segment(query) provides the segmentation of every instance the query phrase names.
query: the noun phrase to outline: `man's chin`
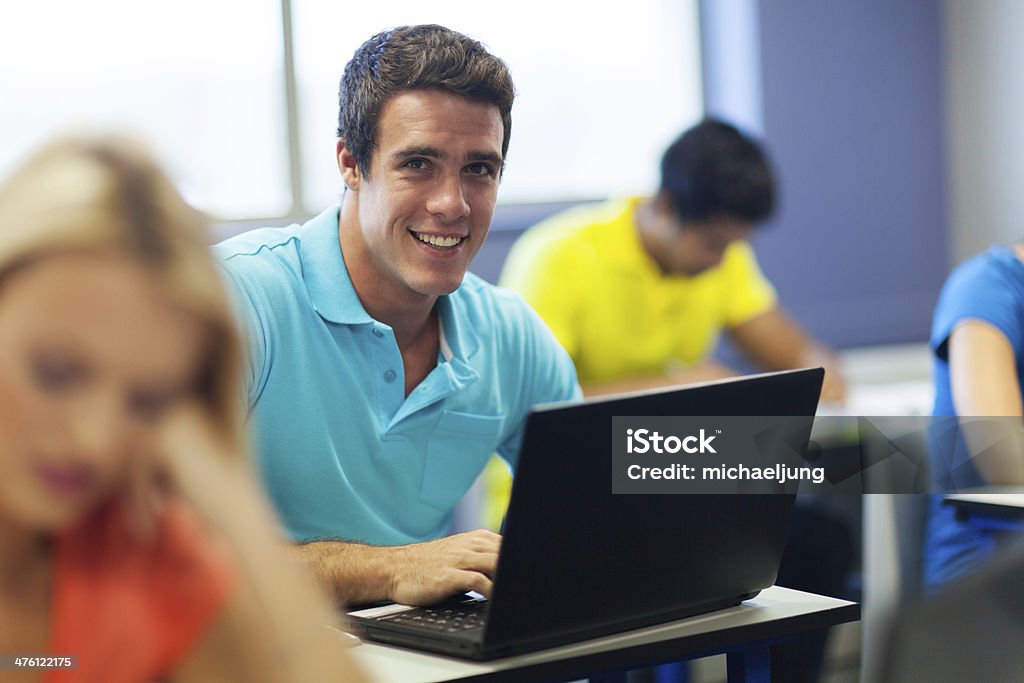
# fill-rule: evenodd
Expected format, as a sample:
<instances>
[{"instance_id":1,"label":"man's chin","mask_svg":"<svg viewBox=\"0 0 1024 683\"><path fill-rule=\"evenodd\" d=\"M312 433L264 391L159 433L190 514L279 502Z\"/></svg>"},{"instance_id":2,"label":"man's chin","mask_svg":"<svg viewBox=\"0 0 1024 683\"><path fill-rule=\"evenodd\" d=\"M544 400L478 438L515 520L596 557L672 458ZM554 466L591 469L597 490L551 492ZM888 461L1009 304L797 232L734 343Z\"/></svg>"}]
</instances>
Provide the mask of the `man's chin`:
<instances>
[{"instance_id":1,"label":"man's chin","mask_svg":"<svg viewBox=\"0 0 1024 683\"><path fill-rule=\"evenodd\" d=\"M418 283L411 288L418 293L428 296L446 296L454 292L461 286L464 277L457 280L450 279L425 281Z\"/></svg>"}]
</instances>

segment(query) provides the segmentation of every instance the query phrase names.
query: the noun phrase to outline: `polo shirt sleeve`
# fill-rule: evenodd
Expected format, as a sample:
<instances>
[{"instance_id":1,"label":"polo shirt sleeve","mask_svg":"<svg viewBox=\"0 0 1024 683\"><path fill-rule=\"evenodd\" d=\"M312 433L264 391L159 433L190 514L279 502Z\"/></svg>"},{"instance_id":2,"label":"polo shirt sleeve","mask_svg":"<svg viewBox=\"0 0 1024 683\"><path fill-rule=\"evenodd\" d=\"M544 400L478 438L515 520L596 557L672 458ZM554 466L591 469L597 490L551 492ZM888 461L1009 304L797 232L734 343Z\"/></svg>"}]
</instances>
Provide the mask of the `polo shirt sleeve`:
<instances>
[{"instance_id":1,"label":"polo shirt sleeve","mask_svg":"<svg viewBox=\"0 0 1024 683\"><path fill-rule=\"evenodd\" d=\"M735 241L728 247L722 266L728 290L726 294L724 322L726 327L736 327L772 309L777 303L776 293L773 287L761 272L752 248L749 243L742 241Z\"/></svg>"},{"instance_id":2,"label":"polo shirt sleeve","mask_svg":"<svg viewBox=\"0 0 1024 683\"><path fill-rule=\"evenodd\" d=\"M503 390L512 396L515 404L515 425L507 437L498 447L497 452L515 471L522 442L527 416L531 408L542 404L582 400L582 394L573 363L552 332L535 312L516 295L507 292L507 297L514 297L518 304L511 308L516 312L514 332L515 345L510 356L517 364L505 378L517 377L518 381L509 383Z\"/></svg>"},{"instance_id":3,"label":"polo shirt sleeve","mask_svg":"<svg viewBox=\"0 0 1024 683\"><path fill-rule=\"evenodd\" d=\"M548 240L546 231L535 228L522 236L513 247L506 260L499 284L519 293L540 317L572 359L579 359L581 342L580 323L586 301L585 285L590 279L590 261L584 247L572 250L570 243Z\"/></svg>"},{"instance_id":4,"label":"polo shirt sleeve","mask_svg":"<svg viewBox=\"0 0 1024 683\"><path fill-rule=\"evenodd\" d=\"M941 360L948 360L948 340L955 326L966 320L977 320L993 326L1003 334L1016 350L1024 347L1024 291L1019 285L1012 287L1013 278L1007 278L1002 264L990 259L987 254L967 262L952 274L944 287L935 311L930 339L930 345L934 354Z\"/></svg>"},{"instance_id":5,"label":"polo shirt sleeve","mask_svg":"<svg viewBox=\"0 0 1024 683\"><path fill-rule=\"evenodd\" d=\"M235 313L236 319L246 344L247 356L247 370L244 375L249 410L253 407L261 394L266 380L268 356L267 349L267 334L266 327L255 300L257 296L251 285L247 285L244 276L234 267L229 258L220 262Z\"/></svg>"}]
</instances>

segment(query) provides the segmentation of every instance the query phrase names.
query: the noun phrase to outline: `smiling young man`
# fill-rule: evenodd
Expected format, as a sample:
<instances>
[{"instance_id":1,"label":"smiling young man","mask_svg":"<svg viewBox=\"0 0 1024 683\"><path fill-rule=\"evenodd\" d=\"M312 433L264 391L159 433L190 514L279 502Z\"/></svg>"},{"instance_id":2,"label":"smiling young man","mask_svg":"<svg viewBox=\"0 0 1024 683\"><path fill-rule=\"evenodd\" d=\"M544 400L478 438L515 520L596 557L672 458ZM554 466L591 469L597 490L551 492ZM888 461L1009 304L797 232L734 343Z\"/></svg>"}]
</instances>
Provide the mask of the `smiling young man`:
<instances>
[{"instance_id":1,"label":"smiling young man","mask_svg":"<svg viewBox=\"0 0 1024 683\"><path fill-rule=\"evenodd\" d=\"M343 602L385 600L423 605L465 589L489 594L501 537L483 530L443 538L455 506L495 450L514 467L527 413L533 405L579 397L573 364L541 321L518 296L491 286L466 271L488 234L509 141L513 85L506 66L475 41L440 26L401 27L374 36L356 51L340 82L337 162L346 189L341 203L298 227L255 230L215 247L236 290L240 314L249 330L251 375L249 395L258 462L265 483L300 552Z\"/></svg>"}]
</instances>

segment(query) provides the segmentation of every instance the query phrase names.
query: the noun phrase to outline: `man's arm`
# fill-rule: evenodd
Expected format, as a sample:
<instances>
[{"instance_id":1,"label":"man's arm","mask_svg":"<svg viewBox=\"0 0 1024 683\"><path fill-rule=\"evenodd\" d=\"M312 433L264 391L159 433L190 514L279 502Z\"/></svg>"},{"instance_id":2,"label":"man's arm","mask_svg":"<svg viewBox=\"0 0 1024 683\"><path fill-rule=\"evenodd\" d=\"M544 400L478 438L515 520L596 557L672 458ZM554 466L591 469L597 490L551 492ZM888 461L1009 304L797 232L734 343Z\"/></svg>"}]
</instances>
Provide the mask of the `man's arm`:
<instances>
[{"instance_id":1,"label":"man's arm","mask_svg":"<svg viewBox=\"0 0 1024 683\"><path fill-rule=\"evenodd\" d=\"M386 599L402 604L425 605L435 603L451 595L472 590L490 597L502 536L482 529L430 541L402 546L373 546L338 540L312 542L297 546L296 552L310 567L323 585L331 591L336 601L346 604L362 604Z\"/></svg>"},{"instance_id":2,"label":"man's arm","mask_svg":"<svg viewBox=\"0 0 1024 683\"><path fill-rule=\"evenodd\" d=\"M1014 350L1006 335L991 324L977 320L966 320L956 325L948 341L950 380L955 409L958 415L1001 419L962 420L961 428L977 469L990 485L1024 485L1024 428L1020 419L1024 412L1021 390L1018 383Z\"/></svg>"},{"instance_id":3,"label":"man's arm","mask_svg":"<svg viewBox=\"0 0 1024 683\"><path fill-rule=\"evenodd\" d=\"M769 310L730 329L730 335L744 354L753 361L768 370L781 370L812 366L823 366L826 372L821 396L822 400L830 402L841 402L845 399L846 389L837 359L832 351L809 336L780 306L776 305Z\"/></svg>"}]
</instances>

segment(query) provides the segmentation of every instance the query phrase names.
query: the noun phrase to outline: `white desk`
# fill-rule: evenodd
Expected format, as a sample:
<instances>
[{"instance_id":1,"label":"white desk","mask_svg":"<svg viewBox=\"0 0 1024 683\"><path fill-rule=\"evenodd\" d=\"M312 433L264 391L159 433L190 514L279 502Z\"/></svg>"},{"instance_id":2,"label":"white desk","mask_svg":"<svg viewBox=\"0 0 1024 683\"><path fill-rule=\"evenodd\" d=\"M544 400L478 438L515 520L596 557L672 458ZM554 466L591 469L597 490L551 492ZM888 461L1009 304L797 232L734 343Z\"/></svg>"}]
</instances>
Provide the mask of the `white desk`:
<instances>
[{"instance_id":1,"label":"white desk","mask_svg":"<svg viewBox=\"0 0 1024 683\"><path fill-rule=\"evenodd\" d=\"M957 517L963 524L983 532L1024 532L1024 487L987 487L983 490L972 490L957 494L949 494L944 497L944 504L953 506L957 512Z\"/></svg>"},{"instance_id":2,"label":"white desk","mask_svg":"<svg viewBox=\"0 0 1024 683\"><path fill-rule=\"evenodd\" d=\"M856 603L773 586L739 606L660 625L527 654L484 662L472 662L367 642L349 651L368 673L380 681L390 683L436 683L444 681L502 681L569 680L599 673L726 652L737 658L743 651L763 649L767 659L767 642L806 631L858 620L860 611ZM743 664L739 659L730 659L730 667ZM745 679L735 677L738 672L730 671L730 681Z\"/></svg>"},{"instance_id":3,"label":"white desk","mask_svg":"<svg viewBox=\"0 0 1024 683\"><path fill-rule=\"evenodd\" d=\"M931 415L934 392L931 377L931 359L927 344L906 344L869 347L845 350L839 353L840 366L845 376L848 391L846 404L842 406L823 404L818 414L825 415L876 416L900 416Z\"/></svg>"},{"instance_id":4,"label":"white desk","mask_svg":"<svg viewBox=\"0 0 1024 683\"><path fill-rule=\"evenodd\" d=\"M988 487L984 491L968 492L957 494L950 494L945 496L945 500L958 507L976 506L980 509L987 509L993 512L1003 512L1024 514L1024 491L1019 487Z\"/></svg>"}]
</instances>

